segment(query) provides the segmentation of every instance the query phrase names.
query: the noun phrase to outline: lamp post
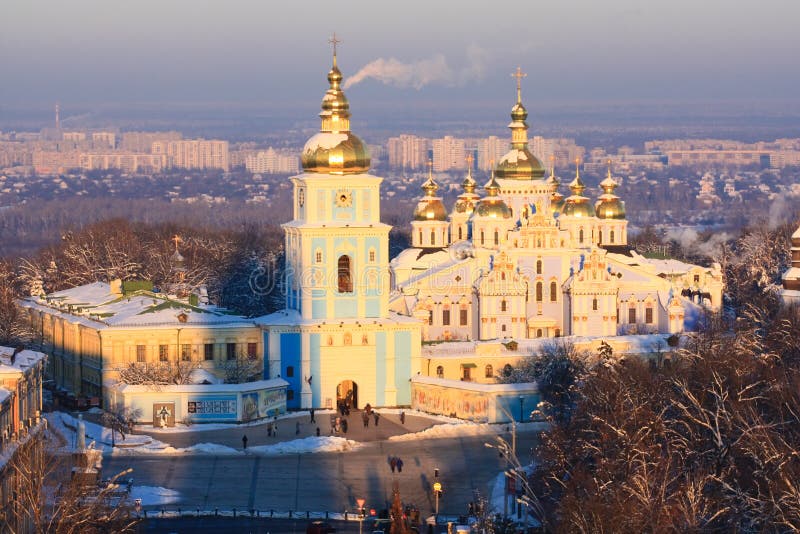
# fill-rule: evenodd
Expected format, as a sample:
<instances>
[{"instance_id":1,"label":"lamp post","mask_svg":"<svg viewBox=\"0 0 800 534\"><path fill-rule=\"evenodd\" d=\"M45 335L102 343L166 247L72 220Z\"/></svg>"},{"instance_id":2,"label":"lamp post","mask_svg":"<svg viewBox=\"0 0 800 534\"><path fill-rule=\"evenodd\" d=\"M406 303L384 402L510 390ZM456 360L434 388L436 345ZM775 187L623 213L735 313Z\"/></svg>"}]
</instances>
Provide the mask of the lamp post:
<instances>
[{"instance_id":1,"label":"lamp post","mask_svg":"<svg viewBox=\"0 0 800 534\"><path fill-rule=\"evenodd\" d=\"M433 485L434 494L435 502L435 524L438 524L439 500L440 495L442 490L442 485L438 480L440 472L438 468L434 468L434 477L435 481Z\"/></svg>"},{"instance_id":2,"label":"lamp post","mask_svg":"<svg viewBox=\"0 0 800 534\"><path fill-rule=\"evenodd\" d=\"M524 401L525 397L521 395L519 396L520 410L520 423L524 422L523 413Z\"/></svg>"}]
</instances>

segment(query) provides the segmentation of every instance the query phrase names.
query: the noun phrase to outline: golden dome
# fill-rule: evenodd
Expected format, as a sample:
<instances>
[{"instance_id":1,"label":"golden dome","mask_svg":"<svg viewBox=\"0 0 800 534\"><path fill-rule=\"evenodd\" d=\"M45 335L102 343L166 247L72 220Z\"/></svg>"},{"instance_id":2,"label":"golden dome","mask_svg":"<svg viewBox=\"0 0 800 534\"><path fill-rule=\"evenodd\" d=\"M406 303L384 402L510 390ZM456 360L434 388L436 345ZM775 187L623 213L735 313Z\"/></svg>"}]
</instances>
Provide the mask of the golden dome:
<instances>
[{"instance_id":1,"label":"golden dome","mask_svg":"<svg viewBox=\"0 0 800 534\"><path fill-rule=\"evenodd\" d=\"M488 196L480 200L475 207L471 217L484 217L508 219L512 217L512 211L502 199L498 195L500 188L493 174L489 183L485 186Z\"/></svg>"},{"instance_id":2,"label":"golden dome","mask_svg":"<svg viewBox=\"0 0 800 534\"><path fill-rule=\"evenodd\" d=\"M363 141L350 131L349 119L350 117L349 104L341 88L342 75L336 63L336 55L334 51L333 65L328 74L329 88L323 97L320 116L321 120L320 132L309 139L304 146L301 156L303 171L310 173L335 174L356 174L368 172L370 165L369 151Z\"/></svg>"},{"instance_id":3,"label":"golden dome","mask_svg":"<svg viewBox=\"0 0 800 534\"><path fill-rule=\"evenodd\" d=\"M604 193L598 197L598 201L595 205L595 209L598 218L605 219L625 219L626 215L625 210L625 204L618 196L613 193L618 185L616 181L611 177L610 162L606 178L599 184Z\"/></svg>"},{"instance_id":4,"label":"golden dome","mask_svg":"<svg viewBox=\"0 0 800 534\"><path fill-rule=\"evenodd\" d=\"M419 201L413 215L413 220L418 221L447 221L447 212L441 199L437 198L429 199L426 197Z\"/></svg>"},{"instance_id":5,"label":"golden dome","mask_svg":"<svg viewBox=\"0 0 800 534\"><path fill-rule=\"evenodd\" d=\"M576 160L576 174L575 179L568 185L573 194L565 200L564 204L561 210L561 215L573 217L595 217L595 210L588 198L582 195L586 188L580 177L579 170L579 160Z\"/></svg>"},{"instance_id":6,"label":"golden dome","mask_svg":"<svg viewBox=\"0 0 800 534\"><path fill-rule=\"evenodd\" d=\"M562 210L565 203L564 196L556 190L551 196L551 208L553 215L560 214Z\"/></svg>"},{"instance_id":7,"label":"golden dome","mask_svg":"<svg viewBox=\"0 0 800 534\"><path fill-rule=\"evenodd\" d=\"M525 180L540 179L544 178L544 169L541 163L530 151L528 147L527 132L528 126L525 121L528 115L526 110L521 101L521 80L525 75L518 66L516 73L511 75L517 78L517 100L511 111L512 121L509 125L512 135L511 150L501 158L495 170L496 176L504 179Z\"/></svg>"}]
</instances>

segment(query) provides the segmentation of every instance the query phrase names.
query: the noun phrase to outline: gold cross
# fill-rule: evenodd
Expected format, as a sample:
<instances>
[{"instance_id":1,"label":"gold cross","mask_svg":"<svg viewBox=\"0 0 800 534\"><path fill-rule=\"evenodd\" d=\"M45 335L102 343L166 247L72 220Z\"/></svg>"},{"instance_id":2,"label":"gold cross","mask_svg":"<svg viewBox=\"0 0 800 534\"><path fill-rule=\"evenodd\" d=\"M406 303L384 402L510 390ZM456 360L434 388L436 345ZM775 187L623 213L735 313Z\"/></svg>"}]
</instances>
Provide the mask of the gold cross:
<instances>
[{"instance_id":1,"label":"gold cross","mask_svg":"<svg viewBox=\"0 0 800 534\"><path fill-rule=\"evenodd\" d=\"M182 240L179 235L175 235L171 240L175 243L176 252L178 250L178 246L179 244Z\"/></svg>"},{"instance_id":2,"label":"gold cross","mask_svg":"<svg viewBox=\"0 0 800 534\"><path fill-rule=\"evenodd\" d=\"M472 154L473 153L469 152L466 158L468 163L468 166L471 170L473 163L474 159Z\"/></svg>"},{"instance_id":3,"label":"gold cross","mask_svg":"<svg viewBox=\"0 0 800 534\"><path fill-rule=\"evenodd\" d=\"M517 87L517 102L520 103L521 101L521 79L527 76L527 74L522 72L521 67L518 66L515 73L510 74L512 77L516 78L517 82L516 81Z\"/></svg>"},{"instance_id":4,"label":"gold cross","mask_svg":"<svg viewBox=\"0 0 800 534\"><path fill-rule=\"evenodd\" d=\"M332 36L328 41L333 47L333 52L334 66L336 63L337 49L337 45L341 43L342 42L339 38L338 40L335 31Z\"/></svg>"}]
</instances>

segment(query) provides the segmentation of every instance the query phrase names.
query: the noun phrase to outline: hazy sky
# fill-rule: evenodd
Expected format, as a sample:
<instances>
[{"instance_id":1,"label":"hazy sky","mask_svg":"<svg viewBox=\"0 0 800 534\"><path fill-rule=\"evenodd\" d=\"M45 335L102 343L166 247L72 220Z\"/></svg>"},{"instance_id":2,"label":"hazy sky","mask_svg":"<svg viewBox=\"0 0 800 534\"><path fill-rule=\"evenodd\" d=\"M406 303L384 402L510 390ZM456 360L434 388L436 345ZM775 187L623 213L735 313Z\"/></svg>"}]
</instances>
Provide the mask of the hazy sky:
<instances>
[{"instance_id":1,"label":"hazy sky","mask_svg":"<svg viewBox=\"0 0 800 534\"><path fill-rule=\"evenodd\" d=\"M755 99L796 98L800 80L798 64L800 8L799 0L760 0L754 3L731 0L599 0L449 1L435 0L359 1L127 0L1 0L0 5L0 107L24 103L169 102L266 102L273 106L311 100L316 107L324 90L330 61L328 38L334 30L342 39L338 58L346 78L371 63L364 80L347 89L351 102L391 104L394 99L425 102L466 99L513 101L515 83L509 75L519 64L528 74L523 90L526 100L617 101L631 99Z\"/></svg>"}]
</instances>

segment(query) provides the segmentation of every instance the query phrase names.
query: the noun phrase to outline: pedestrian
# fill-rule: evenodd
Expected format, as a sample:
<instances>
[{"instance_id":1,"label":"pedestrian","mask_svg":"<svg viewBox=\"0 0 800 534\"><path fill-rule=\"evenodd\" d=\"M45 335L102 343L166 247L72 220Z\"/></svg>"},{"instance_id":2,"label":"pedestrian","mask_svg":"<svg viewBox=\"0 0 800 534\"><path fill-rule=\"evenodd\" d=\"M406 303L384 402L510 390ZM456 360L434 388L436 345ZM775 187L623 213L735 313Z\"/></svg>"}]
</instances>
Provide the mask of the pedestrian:
<instances>
[{"instance_id":1,"label":"pedestrian","mask_svg":"<svg viewBox=\"0 0 800 534\"><path fill-rule=\"evenodd\" d=\"M300 423L298 420L296 423L296 435L299 435L300 433Z\"/></svg>"},{"instance_id":2,"label":"pedestrian","mask_svg":"<svg viewBox=\"0 0 800 534\"><path fill-rule=\"evenodd\" d=\"M272 423L268 423L267 428L268 437L272 437Z\"/></svg>"},{"instance_id":3,"label":"pedestrian","mask_svg":"<svg viewBox=\"0 0 800 534\"><path fill-rule=\"evenodd\" d=\"M310 421L311 423L315 423L315 411L313 407L310 410Z\"/></svg>"},{"instance_id":4,"label":"pedestrian","mask_svg":"<svg viewBox=\"0 0 800 534\"><path fill-rule=\"evenodd\" d=\"M364 427L365 428L367 428L369 425L369 416L366 411L362 413L362 419Z\"/></svg>"},{"instance_id":5,"label":"pedestrian","mask_svg":"<svg viewBox=\"0 0 800 534\"><path fill-rule=\"evenodd\" d=\"M390 466L392 473L394 473L396 469L397 465L397 458L395 457L391 457L390 460Z\"/></svg>"},{"instance_id":6,"label":"pedestrian","mask_svg":"<svg viewBox=\"0 0 800 534\"><path fill-rule=\"evenodd\" d=\"M376 428L378 425L380 415L377 411L373 411L374 421Z\"/></svg>"},{"instance_id":7,"label":"pedestrian","mask_svg":"<svg viewBox=\"0 0 800 534\"><path fill-rule=\"evenodd\" d=\"M402 459L398 457L396 463L398 472L402 472L403 463Z\"/></svg>"},{"instance_id":8,"label":"pedestrian","mask_svg":"<svg viewBox=\"0 0 800 534\"><path fill-rule=\"evenodd\" d=\"M273 426L273 436L276 437L277 437L278 427L277 423L274 423Z\"/></svg>"},{"instance_id":9,"label":"pedestrian","mask_svg":"<svg viewBox=\"0 0 800 534\"><path fill-rule=\"evenodd\" d=\"M341 422L341 428L343 433L346 434L348 429L348 421L347 419L343 419Z\"/></svg>"},{"instance_id":10,"label":"pedestrian","mask_svg":"<svg viewBox=\"0 0 800 534\"><path fill-rule=\"evenodd\" d=\"M401 411L400 416L399 415L401 424L405 425L405 412L403 411Z\"/></svg>"},{"instance_id":11,"label":"pedestrian","mask_svg":"<svg viewBox=\"0 0 800 534\"><path fill-rule=\"evenodd\" d=\"M320 429L317 425L316 430L316 436L319 437L320 435Z\"/></svg>"},{"instance_id":12,"label":"pedestrian","mask_svg":"<svg viewBox=\"0 0 800 534\"><path fill-rule=\"evenodd\" d=\"M248 439L246 435L243 435L242 440L243 445L243 449L247 450L247 445Z\"/></svg>"}]
</instances>

